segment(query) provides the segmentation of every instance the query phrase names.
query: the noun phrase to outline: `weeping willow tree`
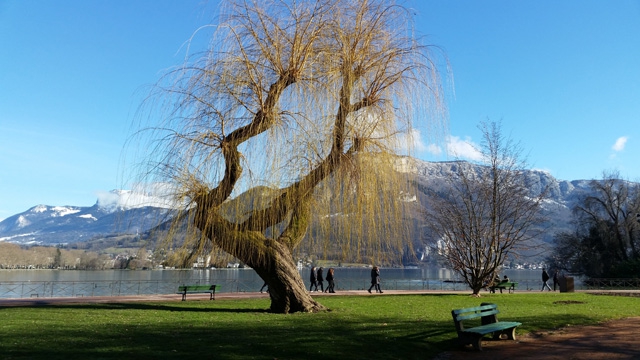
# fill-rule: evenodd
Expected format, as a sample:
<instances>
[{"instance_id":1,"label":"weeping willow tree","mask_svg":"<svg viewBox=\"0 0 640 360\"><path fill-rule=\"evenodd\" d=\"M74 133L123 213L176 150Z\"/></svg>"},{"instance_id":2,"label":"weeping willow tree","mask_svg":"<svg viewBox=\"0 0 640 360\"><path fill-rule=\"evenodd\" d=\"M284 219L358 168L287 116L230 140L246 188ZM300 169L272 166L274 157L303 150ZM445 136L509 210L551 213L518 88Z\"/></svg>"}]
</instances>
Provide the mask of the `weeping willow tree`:
<instances>
[{"instance_id":1,"label":"weeping willow tree","mask_svg":"<svg viewBox=\"0 0 640 360\"><path fill-rule=\"evenodd\" d=\"M424 119L425 123L437 126L442 104L437 68L432 61L428 49L413 33L410 11L389 1L318 0L314 1L237 1L224 2L209 50L194 57L162 78L151 98L163 116L160 124L146 127L141 133L151 136L142 144L147 154L146 182L163 182L173 184L174 196L185 204L181 216L198 235L184 243L191 256L219 249L237 258L252 268L268 283L272 311L281 313L318 311L325 308L307 293L292 255L305 239L346 254L359 253L374 259L403 251L402 204L401 190L405 183L394 169L394 156L413 132L412 122ZM323 224L339 224L331 242L318 238L330 232L327 226L314 237L307 234L313 217L327 219Z\"/></svg>"}]
</instances>

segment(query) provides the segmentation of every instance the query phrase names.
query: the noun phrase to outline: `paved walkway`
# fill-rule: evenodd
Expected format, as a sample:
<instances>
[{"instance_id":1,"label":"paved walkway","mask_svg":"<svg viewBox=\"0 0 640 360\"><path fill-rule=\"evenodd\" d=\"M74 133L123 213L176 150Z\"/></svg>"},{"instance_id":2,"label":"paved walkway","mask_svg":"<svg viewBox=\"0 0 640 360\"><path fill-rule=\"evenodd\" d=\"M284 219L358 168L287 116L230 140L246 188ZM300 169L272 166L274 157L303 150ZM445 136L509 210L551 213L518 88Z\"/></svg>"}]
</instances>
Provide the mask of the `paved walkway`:
<instances>
[{"instance_id":1,"label":"paved walkway","mask_svg":"<svg viewBox=\"0 0 640 360\"><path fill-rule=\"evenodd\" d=\"M83 303L100 303L133 302L168 301L181 301L182 296L179 294L156 294L158 295L112 296L78 297L40 298L30 298L0 299L0 306L28 306ZM427 293L438 294L460 294L471 293L468 291L421 291L399 290L385 290L383 294L370 294L364 290L348 290L335 293L327 293L313 292L311 296L351 296L355 295L378 296L404 294L423 294ZM268 298L268 293L252 292L222 292L215 294L215 298L220 300L227 299ZM193 300L197 299L202 300L209 300L209 294L188 294L188 299Z\"/></svg>"},{"instance_id":2,"label":"paved walkway","mask_svg":"<svg viewBox=\"0 0 640 360\"><path fill-rule=\"evenodd\" d=\"M30 306L64 304L91 303L141 302L166 301L181 301L181 294L159 294L157 295L121 296L72 297L48 298L32 298L0 299L0 307L5 306ZM384 294L370 294L365 290L348 290L335 293L327 293L313 292L311 296L353 296L357 295L362 296L378 296L406 294L470 294L469 290L460 291L444 290L384 290ZM268 298L268 293L252 292L222 292L215 295L216 299ZM640 297L640 290L590 290L585 292L595 294L599 294L629 296ZM188 299L208 300L209 294L189 294ZM521 291L510 295L524 295L538 292L526 291Z\"/></svg>"}]
</instances>

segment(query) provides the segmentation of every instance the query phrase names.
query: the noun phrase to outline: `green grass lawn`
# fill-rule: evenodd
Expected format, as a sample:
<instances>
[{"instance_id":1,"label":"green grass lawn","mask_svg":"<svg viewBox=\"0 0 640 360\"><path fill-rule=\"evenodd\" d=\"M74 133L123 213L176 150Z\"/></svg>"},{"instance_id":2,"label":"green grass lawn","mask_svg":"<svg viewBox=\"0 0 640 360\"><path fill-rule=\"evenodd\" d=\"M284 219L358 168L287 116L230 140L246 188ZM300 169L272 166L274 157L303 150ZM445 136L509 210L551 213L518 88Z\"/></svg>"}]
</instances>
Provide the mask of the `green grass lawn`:
<instances>
[{"instance_id":1,"label":"green grass lawn","mask_svg":"<svg viewBox=\"0 0 640 360\"><path fill-rule=\"evenodd\" d=\"M496 303L501 313L498 319L523 322L517 334L542 329L553 329L568 325L592 324L611 319L640 315L640 299L636 298L568 293L488 294L479 299L463 295L332 296L318 299L332 310L318 314L301 314L283 315L266 313L269 303L264 299L67 305L28 307L0 307L0 359L163 359L167 358L262 359L428 359L443 351L456 347L456 335L450 311L455 308L478 306L482 302Z\"/></svg>"}]
</instances>

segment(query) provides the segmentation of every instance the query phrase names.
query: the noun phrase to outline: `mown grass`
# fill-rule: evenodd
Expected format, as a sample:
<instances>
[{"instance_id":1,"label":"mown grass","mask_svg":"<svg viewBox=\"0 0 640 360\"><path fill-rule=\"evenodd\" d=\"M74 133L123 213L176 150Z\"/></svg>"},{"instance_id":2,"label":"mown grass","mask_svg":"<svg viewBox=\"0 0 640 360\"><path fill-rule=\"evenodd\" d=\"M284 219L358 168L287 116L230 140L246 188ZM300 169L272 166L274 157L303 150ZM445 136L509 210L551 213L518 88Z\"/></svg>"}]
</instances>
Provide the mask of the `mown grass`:
<instances>
[{"instance_id":1,"label":"mown grass","mask_svg":"<svg viewBox=\"0 0 640 360\"><path fill-rule=\"evenodd\" d=\"M456 346L456 336L450 312L454 308L477 306L482 302L496 303L501 313L499 319L523 322L518 334L543 329L553 329L569 325L592 324L612 319L640 315L640 298L593 295L578 293L515 294L491 294L479 299L464 295L333 296L319 299L332 310L324 313L283 315L267 313L268 299L168 302L93 304L22 307L0 307L0 358L7 359L177 359L192 358L245 359L427 359Z\"/></svg>"}]
</instances>

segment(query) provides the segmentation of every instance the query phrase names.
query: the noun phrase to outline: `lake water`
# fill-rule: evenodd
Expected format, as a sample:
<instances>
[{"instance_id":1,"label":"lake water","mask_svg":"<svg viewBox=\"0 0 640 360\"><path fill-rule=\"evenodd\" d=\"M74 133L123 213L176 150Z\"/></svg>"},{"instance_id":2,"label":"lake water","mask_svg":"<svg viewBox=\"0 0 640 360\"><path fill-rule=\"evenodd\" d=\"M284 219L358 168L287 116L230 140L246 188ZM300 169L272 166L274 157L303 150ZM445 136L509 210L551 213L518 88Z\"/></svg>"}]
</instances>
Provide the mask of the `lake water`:
<instances>
[{"instance_id":1,"label":"lake water","mask_svg":"<svg viewBox=\"0 0 640 360\"><path fill-rule=\"evenodd\" d=\"M171 294L176 292L178 286L184 284L217 284L222 286L220 292L257 292L264 283L252 269L190 269L188 270L150 270L142 271L120 270L84 271L66 270L0 270L0 298L63 297L140 295L149 294ZM468 289L452 270L441 268L381 268L382 289L405 290L463 290ZM370 268L335 268L336 290L358 290L367 289L370 284ZM505 270L500 275L507 275L513 281L519 281L519 290L536 289L541 288L540 271L534 270ZM300 271L302 278L308 286L309 270L305 268Z\"/></svg>"}]
</instances>

